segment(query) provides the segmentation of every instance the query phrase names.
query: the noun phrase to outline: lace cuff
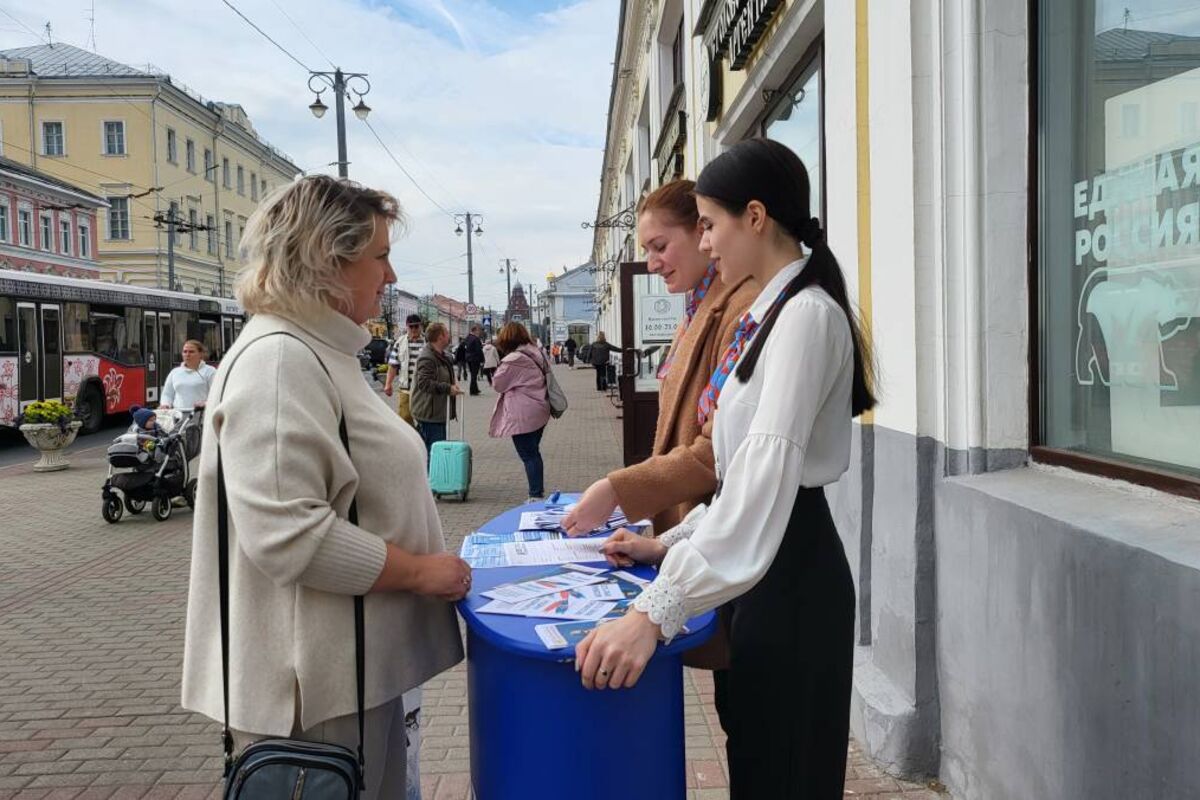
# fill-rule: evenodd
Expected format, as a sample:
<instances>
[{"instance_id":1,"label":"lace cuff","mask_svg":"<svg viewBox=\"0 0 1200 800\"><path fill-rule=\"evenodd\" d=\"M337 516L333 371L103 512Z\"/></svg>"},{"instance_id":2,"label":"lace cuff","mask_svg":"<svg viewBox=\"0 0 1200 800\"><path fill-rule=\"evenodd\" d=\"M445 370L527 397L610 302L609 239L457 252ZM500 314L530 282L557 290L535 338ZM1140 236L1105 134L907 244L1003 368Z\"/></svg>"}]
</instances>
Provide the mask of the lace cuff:
<instances>
[{"instance_id":1,"label":"lace cuff","mask_svg":"<svg viewBox=\"0 0 1200 800\"><path fill-rule=\"evenodd\" d=\"M648 614L650 620L659 626L663 636L669 643L683 628L687 618L684 606L684 591L672 583L668 577L660 574L652 584L634 600L633 608Z\"/></svg>"},{"instance_id":2,"label":"lace cuff","mask_svg":"<svg viewBox=\"0 0 1200 800\"><path fill-rule=\"evenodd\" d=\"M693 525L683 522L672 528L657 538L663 546L669 548L681 541L690 538L695 529Z\"/></svg>"},{"instance_id":3,"label":"lace cuff","mask_svg":"<svg viewBox=\"0 0 1200 800\"><path fill-rule=\"evenodd\" d=\"M666 547L670 548L682 540L690 538L707 512L707 506L702 504L693 509L683 520L674 527L659 536L658 540Z\"/></svg>"}]
</instances>

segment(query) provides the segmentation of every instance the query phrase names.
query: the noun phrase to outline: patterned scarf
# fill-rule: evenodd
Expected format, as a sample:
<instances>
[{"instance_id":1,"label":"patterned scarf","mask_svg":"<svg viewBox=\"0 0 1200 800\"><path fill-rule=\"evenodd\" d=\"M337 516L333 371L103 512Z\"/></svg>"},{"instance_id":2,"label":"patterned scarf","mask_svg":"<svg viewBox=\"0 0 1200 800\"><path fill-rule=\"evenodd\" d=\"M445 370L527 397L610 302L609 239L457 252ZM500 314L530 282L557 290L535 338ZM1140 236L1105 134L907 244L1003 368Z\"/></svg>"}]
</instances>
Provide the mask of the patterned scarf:
<instances>
[{"instance_id":1,"label":"patterned scarf","mask_svg":"<svg viewBox=\"0 0 1200 800\"><path fill-rule=\"evenodd\" d=\"M667 357L661 364L656 374L658 380L664 380L674 360L675 352L685 333L696 313L700 304L710 289L717 275L716 262L710 262L699 286L688 293L684 320L677 329L672 346Z\"/></svg>"},{"instance_id":2,"label":"patterned scarf","mask_svg":"<svg viewBox=\"0 0 1200 800\"><path fill-rule=\"evenodd\" d=\"M741 318L733 340L699 399L697 413L698 424L702 427L715 411L724 385L735 367L739 359L752 340L759 326L750 313L746 312ZM768 309L765 316L769 316L771 312L784 296L786 287L776 298Z\"/></svg>"}]
</instances>

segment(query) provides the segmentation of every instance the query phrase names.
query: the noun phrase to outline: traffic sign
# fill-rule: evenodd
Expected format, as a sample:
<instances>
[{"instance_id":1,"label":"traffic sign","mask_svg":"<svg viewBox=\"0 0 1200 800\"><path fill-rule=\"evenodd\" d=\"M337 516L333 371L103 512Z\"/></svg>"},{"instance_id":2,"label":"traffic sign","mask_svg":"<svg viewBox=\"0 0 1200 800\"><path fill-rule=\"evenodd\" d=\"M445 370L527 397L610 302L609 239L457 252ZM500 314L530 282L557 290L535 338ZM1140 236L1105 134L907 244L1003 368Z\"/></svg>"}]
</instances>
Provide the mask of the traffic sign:
<instances>
[{"instance_id":1,"label":"traffic sign","mask_svg":"<svg viewBox=\"0 0 1200 800\"><path fill-rule=\"evenodd\" d=\"M469 303L466 307L466 312L469 318L475 316L478 312L478 308L474 303Z\"/></svg>"}]
</instances>

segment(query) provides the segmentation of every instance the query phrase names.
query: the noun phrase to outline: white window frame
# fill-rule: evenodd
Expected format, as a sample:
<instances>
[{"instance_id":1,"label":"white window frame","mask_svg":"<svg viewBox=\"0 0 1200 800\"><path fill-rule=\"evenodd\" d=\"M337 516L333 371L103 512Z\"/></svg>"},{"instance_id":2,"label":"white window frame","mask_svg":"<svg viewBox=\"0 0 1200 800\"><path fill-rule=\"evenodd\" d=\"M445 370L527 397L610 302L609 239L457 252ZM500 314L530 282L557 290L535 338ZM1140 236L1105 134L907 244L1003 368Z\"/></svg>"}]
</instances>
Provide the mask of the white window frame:
<instances>
[{"instance_id":1,"label":"white window frame","mask_svg":"<svg viewBox=\"0 0 1200 800\"><path fill-rule=\"evenodd\" d=\"M238 195L245 196L245 170L242 164L237 164L236 166L237 188Z\"/></svg>"},{"instance_id":2,"label":"white window frame","mask_svg":"<svg viewBox=\"0 0 1200 800\"><path fill-rule=\"evenodd\" d=\"M65 121L58 119L45 119L41 121L41 155L48 157L65 157L67 153L66 146L66 138ZM52 153L48 151L47 144L46 125L58 125L60 138L60 152Z\"/></svg>"},{"instance_id":3,"label":"white window frame","mask_svg":"<svg viewBox=\"0 0 1200 800\"><path fill-rule=\"evenodd\" d=\"M89 259L91 256L90 225L87 221L78 220L76 224L79 240L78 251L80 259Z\"/></svg>"},{"instance_id":4,"label":"white window frame","mask_svg":"<svg viewBox=\"0 0 1200 800\"><path fill-rule=\"evenodd\" d=\"M8 198L0 198L0 242L5 243L11 243L12 236L10 210L10 204Z\"/></svg>"},{"instance_id":5,"label":"white window frame","mask_svg":"<svg viewBox=\"0 0 1200 800\"><path fill-rule=\"evenodd\" d=\"M196 171L195 148L195 141L188 137L185 141L185 166L188 171L194 174Z\"/></svg>"},{"instance_id":6,"label":"white window frame","mask_svg":"<svg viewBox=\"0 0 1200 800\"><path fill-rule=\"evenodd\" d=\"M228 259L234 259L233 234L233 223L231 219L225 219L223 229L225 240L225 257Z\"/></svg>"},{"instance_id":7,"label":"white window frame","mask_svg":"<svg viewBox=\"0 0 1200 800\"><path fill-rule=\"evenodd\" d=\"M208 148L204 148L204 178L214 183L216 182L216 163L214 151Z\"/></svg>"},{"instance_id":8,"label":"white window frame","mask_svg":"<svg viewBox=\"0 0 1200 800\"><path fill-rule=\"evenodd\" d=\"M198 221L198 211L194 208L189 208L188 212L189 236L189 248L194 251L198 249L197 231Z\"/></svg>"},{"instance_id":9,"label":"white window frame","mask_svg":"<svg viewBox=\"0 0 1200 800\"><path fill-rule=\"evenodd\" d=\"M70 218L59 217L59 229L58 231L60 252L64 255L70 256L72 253L72 246L73 236L72 223Z\"/></svg>"},{"instance_id":10,"label":"white window frame","mask_svg":"<svg viewBox=\"0 0 1200 800\"><path fill-rule=\"evenodd\" d=\"M129 153L127 137L127 127L124 119L106 119L101 121L101 154L106 157L127 157ZM109 152L108 129L108 125L119 125L120 137L120 145L119 152Z\"/></svg>"},{"instance_id":11,"label":"white window frame","mask_svg":"<svg viewBox=\"0 0 1200 800\"><path fill-rule=\"evenodd\" d=\"M18 242L21 246L33 249L33 208L28 206L23 207L19 205L17 213L17 226Z\"/></svg>"},{"instance_id":12,"label":"white window frame","mask_svg":"<svg viewBox=\"0 0 1200 800\"><path fill-rule=\"evenodd\" d=\"M214 215L206 214L207 240L207 252L211 255L218 256L217 231L215 217Z\"/></svg>"},{"instance_id":13,"label":"white window frame","mask_svg":"<svg viewBox=\"0 0 1200 800\"><path fill-rule=\"evenodd\" d=\"M130 204L130 198L122 196L107 197L110 207L107 213L106 239L110 241L127 241L132 240L129 208ZM124 222L123 230L117 233L124 233L124 236L113 236L113 225L114 213L123 214ZM123 203L123 212L117 212L116 206Z\"/></svg>"},{"instance_id":14,"label":"white window frame","mask_svg":"<svg viewBox=\"0 0 1200 800\"><path fill-rule=\"evenodd\" d=\"M254 172L250 172L250 184L251 200L256 202L259 198L258 181L257 174Z\"/></svg>"},{"instance_id":15,"label":"white window frame","mask_svg":"<svg viewBox=\"0 0 1200 800\"><path fill-rule=\"evenodd\" d=\"M41 250L48 252L54 252L54 243L57 235L54 224L54 216L52 212L39 212L39 229Z\"/></svg>"},{"instance_id":16,"label":"white window frame","mask_svg":"<svg viewBox=\"0 0 1200 800\"><path fill-rule=\"evenodd\" d=\"M222 162L221 166L222 174L222 184L224 188L228 189L232 188L230 165L230 161L228 157L222 157Z\"/></svg>"},{"instance_id":17,"label":"white window frame","mask_svg":"<svg viewBox=\"0 0 1200 800\"><path fill-rule=\"evenodd\" d=\"M175 129L167 127L166 132L167 158L168 162L173 164L178 165L178 137Z\"/></svg>"}]
</instances>

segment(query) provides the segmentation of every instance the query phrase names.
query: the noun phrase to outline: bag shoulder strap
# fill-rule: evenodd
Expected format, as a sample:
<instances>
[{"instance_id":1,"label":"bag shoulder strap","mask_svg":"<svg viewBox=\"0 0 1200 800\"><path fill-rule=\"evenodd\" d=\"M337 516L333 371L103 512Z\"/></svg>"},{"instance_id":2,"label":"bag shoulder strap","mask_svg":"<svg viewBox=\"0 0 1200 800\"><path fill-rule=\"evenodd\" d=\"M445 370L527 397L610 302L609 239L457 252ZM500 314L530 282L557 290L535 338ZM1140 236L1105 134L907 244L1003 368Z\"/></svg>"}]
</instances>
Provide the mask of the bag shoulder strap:
<instances>
[{"instance_id":1,"label":"bag shoulder strap","mask_svg":"<svg viewBox=\"0 0 1200 800\"><path fill-rule=\"evenodd\" d=\"M232 768L234 744L229 722L229 560L228 501L219 440L214 437L214 445L217 451L217 502L218 510L217 525L222 667L223 706L222 741L225 758L225 776L229 775ZM357 752L360 786L362 786L365 767L364 749L365 729L365 627L364 598L360 595L354 597L356 660L356 693L358 730L359 738ZM258 338L276 335L288 336L300 342L310 350L332 383L332 375L316 351L300 337L286 331L275 331ZM339 436L348 456L351 452L344 411L339 411ZM352 525L358 525L357 498L352 500L346 517ZM226 382L235 362L240 353L229 364L226 373ZM218 403L223 395L225 383L223 383Z\"/></svg>"}]
</instances>

